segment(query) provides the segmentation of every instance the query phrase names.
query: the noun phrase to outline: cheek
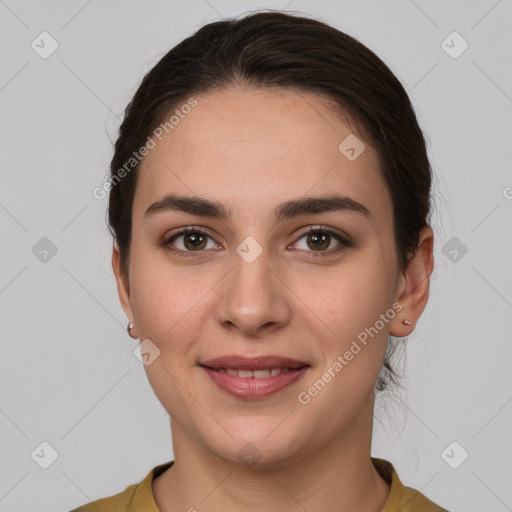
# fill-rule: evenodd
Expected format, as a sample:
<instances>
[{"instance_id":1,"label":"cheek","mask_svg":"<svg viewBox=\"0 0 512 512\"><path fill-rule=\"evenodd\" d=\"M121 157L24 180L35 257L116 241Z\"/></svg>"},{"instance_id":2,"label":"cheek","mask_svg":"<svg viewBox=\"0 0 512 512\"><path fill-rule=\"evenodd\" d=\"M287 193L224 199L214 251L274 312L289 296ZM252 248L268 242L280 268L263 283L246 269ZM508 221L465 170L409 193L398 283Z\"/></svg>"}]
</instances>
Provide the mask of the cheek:
<instances>
[{"instance_id":1,"label":"cheek","mask_svg":"<svg viewBox=\"0 0 512 512\"><path fill-rule=\"evenodd\" d=\"M329 280L328 293L324 293L321 301L317 292L315 301L311 308L317 308L318 315L330 329L331 335L327 338L320 338L325 356L325 368L329 370L341 355L343 369L337 372L331 369L338 376L334 379L338 384L333 386L332 392L347 401L345 390L355 386L363 393L372 393L374 381L380 370L388 339L390 322L394 315L390 301L393 272L388 260L380 255L378 251L368 250L364 256L360 256L335 274Z\"/></svg>"},{"instance_id":2,"label":"cheek","mask_svg":"<svg viewBox=\"0 0 512 512\"><path fill-rule=\"evenodd\" d=\"M317 302L327 315L330 322L343 332L347 332L363 328L374 323L381 313L385 312L390 307L389 300L392 290L391 270L384 259L378 256L368 255L368 257L359 256L352 265L347 265L329 280L328 291L322 295L322 301L317 294Z\"/></svg>"},{"instance_id":3,"label":"cheek","mask_svg":"<svg viewBox=\"0 0 512 512\"><path fill-rule=\"evenodd\" d=\"M205 294L204 285L196 276L188 278L179 272L160 267L141 264L137 273L133 278L131 290L134 314L138 326L140 341L148 339L158 347L159 355L152 363L144 367L149 382L156 396L170 416L181 417L190 413L191 404L187 402L188 395L183 392L183 378L190 371L191 359L191 348L199 336L198 328L202 323L199 317L205 313L205 304L199 299Z\"/></svg>"},{"instance_id":4,"label":"cheek","mask_svg":"<svg viewBox=\"0 0 512 512\"><path fill-rule=\"evenodd\" d=\"M188 340L196 338L198 326L202 324L201 317L205 315L208 304L208 291L213 285L208 285L207 275L203 274L199 275L197 271L193 269L186 270L173 268L168 265L163 265L161 258L152 265L149 257L143 261L134 261L135 272L131 281L131 289L132 305L141 337L148 338L153 341L162 351L176 353L183 351Z\"/></svg>"}]
</instances>

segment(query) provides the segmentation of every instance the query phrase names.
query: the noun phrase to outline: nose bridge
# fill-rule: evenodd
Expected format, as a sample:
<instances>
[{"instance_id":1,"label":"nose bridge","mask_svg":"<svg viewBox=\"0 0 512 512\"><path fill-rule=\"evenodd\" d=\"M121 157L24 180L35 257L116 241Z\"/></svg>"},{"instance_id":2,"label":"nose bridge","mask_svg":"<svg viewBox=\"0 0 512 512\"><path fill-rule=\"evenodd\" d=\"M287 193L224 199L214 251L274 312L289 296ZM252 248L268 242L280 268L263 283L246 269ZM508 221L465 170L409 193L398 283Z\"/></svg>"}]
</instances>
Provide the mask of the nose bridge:
<instances>
[{"instance_id":1,"label":"nose bridge","mask_svg":"<svg viewBox=\"0 0 512 512\"><path fill-rule=\"evenodd\" d=\"M225 325L236 325L241 331L255 333L263 326L272 325L276 326L283 325L288 322L291 309L290 302L286 287L277 276L278 272L273 266L268 253L261 246L257 247L254 240L245 240L237 248L233 255L233 268L222 288L222 295L220 299L217 314L218 321Z\"/></svg>"}]
</instances>

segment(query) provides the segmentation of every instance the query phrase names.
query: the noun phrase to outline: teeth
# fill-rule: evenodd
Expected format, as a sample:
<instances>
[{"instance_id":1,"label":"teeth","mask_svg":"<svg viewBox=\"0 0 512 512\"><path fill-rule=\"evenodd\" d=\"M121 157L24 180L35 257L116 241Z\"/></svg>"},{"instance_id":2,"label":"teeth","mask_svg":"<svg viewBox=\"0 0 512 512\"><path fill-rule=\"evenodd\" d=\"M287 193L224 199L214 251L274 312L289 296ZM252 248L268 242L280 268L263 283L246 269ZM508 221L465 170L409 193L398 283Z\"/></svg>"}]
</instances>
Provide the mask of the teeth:
<instances>
[{"instance_id":1,"label":"teeth","mask_svg":"<svg viewBox=\"0 0 512 512\"><path fill-rule=\"evenodd\" d=\"M248 378L252 377L259 378L267 378L271 376L275 376L281 373L285 373L289 371L289 368L275 368L258 370L250 371L252 370L236 369L229 368L227 369L218 369L222 372L234 376L244 378Z\"/></svg>"},{"instance_id":2,"label":"teeth","mask_svg":"<svg viewBox=\"0 0 512 512\"><path fill-rule=\"evenodd\" d=\"M271 373L271 371L267 369L268 370L256 370L252 372L254 377L259 378L263 378L270 377Z\"/></svg>"}]
</instances>

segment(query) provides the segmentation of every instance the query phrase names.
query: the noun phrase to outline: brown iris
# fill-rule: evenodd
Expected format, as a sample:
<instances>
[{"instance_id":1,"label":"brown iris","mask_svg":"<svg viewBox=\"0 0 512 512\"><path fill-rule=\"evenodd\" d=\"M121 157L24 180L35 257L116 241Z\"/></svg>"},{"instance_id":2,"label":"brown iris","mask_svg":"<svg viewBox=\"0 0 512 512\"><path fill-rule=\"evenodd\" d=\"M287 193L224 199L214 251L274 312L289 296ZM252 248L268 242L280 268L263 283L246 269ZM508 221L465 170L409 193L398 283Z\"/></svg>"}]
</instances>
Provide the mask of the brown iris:
<instances>
[{"instance_id":1,"label":"brown iris","mask_svg":"<svg viewBox=\"0 0 512 512\"><path fill-rule=\"evenodd\" d=\"M307 238L308 246L310 241L310 240L314 240L315 245L311 246L309 246L315 250L321 250L327 248L329 245L330 239L330 235L326 233L321 232L317 232L308 235ZM317 244L318 241L320 241L321 245Z\"/></svg>"},{"instance_id":2,"label":"brown iris","mask_svg":"<svg viewBox=\"0 0 512 512\"><path fill-rule=\"evenodd\" d=\"M203 249L207 242L207 237L199 232L193 232L189 233L184 233L183 238L184 245L187 249L192 250ZM187 245L187 240L190 240L191 246Z\"/></svg>"}]
</instances>

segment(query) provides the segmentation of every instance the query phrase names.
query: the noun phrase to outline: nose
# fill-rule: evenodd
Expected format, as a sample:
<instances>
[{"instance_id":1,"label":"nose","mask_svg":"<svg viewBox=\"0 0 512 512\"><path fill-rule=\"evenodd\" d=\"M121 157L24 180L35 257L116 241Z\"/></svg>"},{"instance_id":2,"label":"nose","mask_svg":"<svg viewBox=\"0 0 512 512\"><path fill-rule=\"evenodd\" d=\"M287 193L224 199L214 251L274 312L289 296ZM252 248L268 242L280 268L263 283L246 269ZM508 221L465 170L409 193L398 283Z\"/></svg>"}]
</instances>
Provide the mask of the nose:
<instances>
[{"instance_id":1,"label":"nose","mask_svg":"<svg viewBox=\"0 0 512 512\"><path fill-rule=\"evenodd\" d=\"M234 258L234 266L223 281L217 306L216 316L217 320L224 328L232 330L248 336L259 337L270 333L287 325L290 321L292 309L291 298L293 294L284 281L281 272L270 266L264 252L254 261L249 263L237 255Z\"/></svg>"}]
</instances>

